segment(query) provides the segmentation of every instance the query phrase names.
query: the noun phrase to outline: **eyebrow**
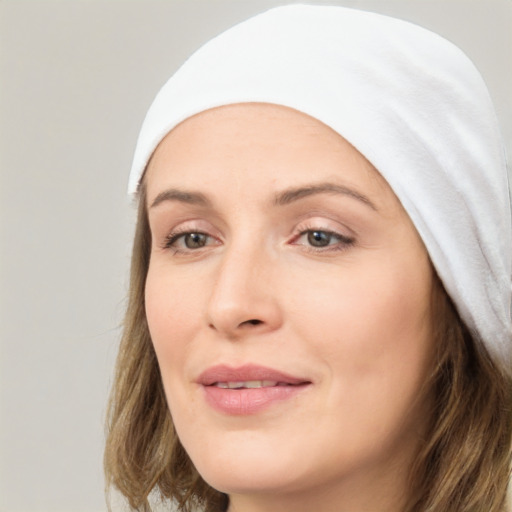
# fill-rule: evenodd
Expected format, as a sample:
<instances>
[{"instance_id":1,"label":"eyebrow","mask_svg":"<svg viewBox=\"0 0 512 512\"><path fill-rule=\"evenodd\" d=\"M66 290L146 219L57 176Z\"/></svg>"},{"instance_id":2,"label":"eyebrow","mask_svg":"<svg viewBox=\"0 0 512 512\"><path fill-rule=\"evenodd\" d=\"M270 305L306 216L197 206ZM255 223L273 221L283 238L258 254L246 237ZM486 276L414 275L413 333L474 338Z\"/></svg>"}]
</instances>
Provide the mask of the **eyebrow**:
<instances>
[{"instance_id":1,"label":"eyebrow","mask_svg":"<svg viewBox=\"0 0 512 512\"><path fill-rule=\"evenodd\" d=\"M339 194L347 196L357 200L374 210L378 211L377 207L369 198L357 191L345 186L327 182L323 183L313 184L285 190L276 195L273 202L274 206L284 206L307 197L318 194ZM211 206L211 202L203 193L181 190L173 188L164 191L158 194L149 207L153 208L166 201L173 201L206 207Z\"/></svg>"},{"instance_id":2,"label":"eyebrow","mask_svg":"<svg viewBox=\"0 0 512 512\"><path fill-rule=\"evenodd\" d=\"M359 192L349 187L328 182L322 183L314 184L288 189L277 194L274 200L274 204L280 206L286 205L298 200L314 195L327 193L330 194L339 194L347 196L357 200L376 211L378 210L374 203L366 196Z\"/></svg>"},{"instance_id":3,"label":"eyebrow","mask_svg":"<svg viewBox=\"0 0 512 512\"><path fill-rule=\"evenodd\" d=\"M166 201L173 201L202 206L210 206L211 203L207 197L201 193L181 190L175 189L168 189L158 194L151 204L150 208L153 208Z\"/></svg>"}]
</instances>

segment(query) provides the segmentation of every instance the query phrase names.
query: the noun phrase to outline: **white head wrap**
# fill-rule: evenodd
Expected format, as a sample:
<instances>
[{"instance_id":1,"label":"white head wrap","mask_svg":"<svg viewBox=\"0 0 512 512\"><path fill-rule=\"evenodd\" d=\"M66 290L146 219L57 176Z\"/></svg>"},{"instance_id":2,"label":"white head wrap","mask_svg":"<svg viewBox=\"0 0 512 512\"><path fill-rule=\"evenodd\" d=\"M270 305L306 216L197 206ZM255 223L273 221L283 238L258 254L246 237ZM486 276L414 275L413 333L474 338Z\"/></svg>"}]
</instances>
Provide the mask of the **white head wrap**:
<instances>
[{"instance_id":1,"label":"white head wrap","mask_svg":"<svg viewBox=\"0 0 512 512\"><path fill-rule=\"evenodd\" d=\"M505 157L495 114L484 82L472 63L457 47L434 33L407 22L372 13L332 6L291 5L273 9L237 25L209 42L197 51L162 88L148 111L139 136L129 183L129 193L135 193L149 159L162 138L175 126L192 115L217 106L245 102L264 102L291 107L323 122L348 140L378 169L397 195L424 241L434 266L464 321L475 337L483 342L492 356L512 373L511 285L512 245L511 213Z\"/></svg>"}]
</instances>

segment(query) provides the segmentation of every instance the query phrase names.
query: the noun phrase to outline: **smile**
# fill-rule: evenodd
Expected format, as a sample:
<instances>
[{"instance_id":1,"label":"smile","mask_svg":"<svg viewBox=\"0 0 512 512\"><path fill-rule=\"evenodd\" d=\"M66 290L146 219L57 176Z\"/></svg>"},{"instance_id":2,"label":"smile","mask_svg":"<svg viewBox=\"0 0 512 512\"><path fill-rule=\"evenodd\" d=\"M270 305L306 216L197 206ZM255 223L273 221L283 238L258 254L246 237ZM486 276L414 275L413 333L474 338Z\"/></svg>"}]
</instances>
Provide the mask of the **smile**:
<instances>
[{"instance_id":1,"label":"smile","mask_svg":"<svg viewBox=\"0 0 512 512\"><path fill-rule=\"evenodd\" d=\"M266 380L251 380L253 381L231 382L217 382L212 385L219 388L226 389L254 389L271 387L278 386L287 386L294 385L289 383Z\"/></svg>"},{"instance_id":2,"label":"smile","mask_svg":"<svg viewBox=\"0 0 512 512\"><path fill-rule=\"evenodd\" d=\"M206 403L215 410L225 415L240 416L257 414L286 401L294 397L310 387L311 381L303 378L290 375L270 368L254 365L246 365L235 368L222 365L209 368L200 375L198 382L202 387Z\"/></svg>"}]
</instances>

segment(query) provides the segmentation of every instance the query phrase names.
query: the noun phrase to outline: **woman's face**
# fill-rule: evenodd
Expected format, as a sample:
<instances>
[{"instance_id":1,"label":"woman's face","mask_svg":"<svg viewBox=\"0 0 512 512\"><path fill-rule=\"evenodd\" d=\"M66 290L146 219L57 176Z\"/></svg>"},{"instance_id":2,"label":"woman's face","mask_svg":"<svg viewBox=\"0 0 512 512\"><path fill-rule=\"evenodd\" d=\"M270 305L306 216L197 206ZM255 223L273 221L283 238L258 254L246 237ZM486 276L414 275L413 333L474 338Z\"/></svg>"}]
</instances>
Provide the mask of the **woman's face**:
<instances>
[{"instance_id":1,"label":"woman's face","mask_svg":"<svg viewBox=\"0 0 512 512\"><path fill-rule=\"evenodd\" d=\"M402 479L425 426L425 404L421 390L430 368L433 345L429 310L433 275L425 247L393 192L368 161L339 135L315 119L283 107L260 104L224 106L189 118L167 135L154 154L146 176L149 220L152 236L151 258L146 285L146 313L168 403L180 440L203 478L212 486L231 495L233 505L251 497L300 496L303 504L315 493L349 500L355 490L368 501L379 487L392 489Z\"/></svg>"}]
</instances>

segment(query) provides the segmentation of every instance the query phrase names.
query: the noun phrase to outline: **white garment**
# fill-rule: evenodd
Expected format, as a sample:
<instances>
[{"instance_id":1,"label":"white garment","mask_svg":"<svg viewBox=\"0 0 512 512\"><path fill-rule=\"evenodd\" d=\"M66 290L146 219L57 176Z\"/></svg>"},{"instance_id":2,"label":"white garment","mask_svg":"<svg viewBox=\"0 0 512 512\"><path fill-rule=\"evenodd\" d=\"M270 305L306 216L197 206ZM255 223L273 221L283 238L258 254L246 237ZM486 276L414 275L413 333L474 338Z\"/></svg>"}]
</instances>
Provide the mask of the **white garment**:
<instances>
[{"instance_id":1,"label":"white garment","mask_svg":"<svg viewBox=\"0 0 512 512\"><path fill-rule=\"evenodd\" d=\"M512 234L510 202L504 151L494 111L484 82L472 63L457 47L434 33L407 22L372 13L339 7L291 5L272 9L228 30L199 49L162 88L148 112L139 136L129 183L129 193L135 193L149 158L160 141L177 124L194 114L221 105L244 102L264 102L288 106L320 120L352 143L384 176L404 206L425 244L435 268L464 321L476 338L482 340L493 357L504 363L512 374L511 286Z\"/></svg>"}]
</instances>

